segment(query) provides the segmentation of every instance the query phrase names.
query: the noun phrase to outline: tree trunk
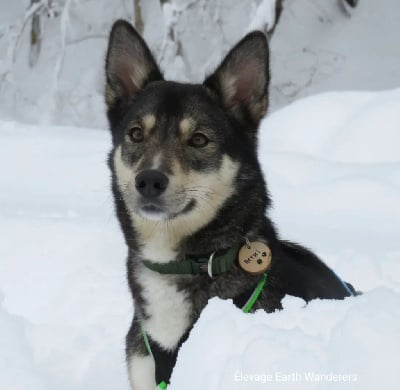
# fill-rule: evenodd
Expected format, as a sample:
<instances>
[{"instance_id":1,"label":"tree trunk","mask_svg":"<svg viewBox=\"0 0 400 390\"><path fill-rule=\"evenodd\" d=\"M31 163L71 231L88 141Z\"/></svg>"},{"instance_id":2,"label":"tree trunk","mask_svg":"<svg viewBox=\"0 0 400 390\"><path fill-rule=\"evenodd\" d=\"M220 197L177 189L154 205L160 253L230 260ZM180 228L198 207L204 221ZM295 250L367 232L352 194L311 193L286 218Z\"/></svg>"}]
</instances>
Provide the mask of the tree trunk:
<instances>
[{"instance_id":1,"label":"tree trunk","mask_svg":"<svg viewBox=\"0 0 400 390\"><path fill-rule=\"evenodd\" d=\"M32 20L31 27L30 42L29 63L30 67L34 67L36 65L40 53L42 37L41 24L41 17L42 7L39 7L33 15ZM31 0L31 7L40 2L40 0Z\"/></svg>"},{"instance_id":2,"label":"tree trunk","mask_svg":"<svg viewBox=\"0 0 400 390\"><path fill-rule=\"evenodd\" d=\"M142 14L141 4L141 0L134 0L134 24L137 31L142 35L143 35L144 28L144 24Z\"/></svg>"}]
</instances>

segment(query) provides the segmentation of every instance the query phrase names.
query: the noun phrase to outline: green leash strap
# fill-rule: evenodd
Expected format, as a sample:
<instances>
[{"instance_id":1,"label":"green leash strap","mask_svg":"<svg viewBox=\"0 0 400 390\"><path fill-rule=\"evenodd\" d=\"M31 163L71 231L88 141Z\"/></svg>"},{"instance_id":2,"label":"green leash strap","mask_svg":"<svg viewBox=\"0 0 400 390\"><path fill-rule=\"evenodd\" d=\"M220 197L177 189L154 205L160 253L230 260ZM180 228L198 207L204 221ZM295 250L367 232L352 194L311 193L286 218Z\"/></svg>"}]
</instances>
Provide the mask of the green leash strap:
<instances>
[{"instance_id":1,"label":"green leash strap","mask_svg":"<svg viewBox=\"0 0 400 390\"><path fill-rule=\"evenodd\" d=\"M140 328L143 340L147 351L150 356L153 357L153 355L149 341L146 333L141 323L140 324Z\"/></svg>"},{"instance_id":2,"label":"green leash strap","mask_svg":"<svg viewBox=\"0 0 400 390\"><path fill-rule=\"evenodd\" d=\"M265 286L267 278L267 273L264 273L262 278L254 290L252 294L246 303L242 308L243 313L249 313L253 308ZM146 349L150 356L154 357L153 356L150 344L146 333L141 324L140 325L141 332ZM158 384L157 388L163 390L167 389L167 384L164 380Z\"/></svg>"},{"instance_id":3,"label":"green leash strap","mask_svg":"<svg viewBox=\"0 0 400 390\"><path fill-rule=\"evenodd\" d=\"M244 306L243 305L242 311L245 313L249 313L253 308L259 297L265 286L267 278L267 273L264 273L262 278L258 284L250 297Z\"/></svg>"},{"instance_id":4,"label":"green leash strap","mask_svg":"<svg viewBox=\"0 0 400 390\"><path fill-rule=\"evenodd\" d=\"M144 344L149 355L154 358L148 338L147 334L146 333L143 328L142 324L140 324L140 329ZM163 381L158 384L157 388L162 389L167 389L167 383L164 381Z\"/></svg>"},{"instance_id":5,"label":"green leash strap","mask_svg":"<svg viewBox=\"0 0 400 390\"><path fill-rule=\"evenodd\" d=\"M179 261L172 261L165 263L155 263L147 260L143 260L143 264L148 268L162 274L177 274L181 275L184 274L195 275L209 272L213 276L222 274L230 270L235 262L239 250L243 244L238 242L237 244L226 250L219 252L214 252L210 257L196 258L189 258Z\"/></svg>"}]
</instances>

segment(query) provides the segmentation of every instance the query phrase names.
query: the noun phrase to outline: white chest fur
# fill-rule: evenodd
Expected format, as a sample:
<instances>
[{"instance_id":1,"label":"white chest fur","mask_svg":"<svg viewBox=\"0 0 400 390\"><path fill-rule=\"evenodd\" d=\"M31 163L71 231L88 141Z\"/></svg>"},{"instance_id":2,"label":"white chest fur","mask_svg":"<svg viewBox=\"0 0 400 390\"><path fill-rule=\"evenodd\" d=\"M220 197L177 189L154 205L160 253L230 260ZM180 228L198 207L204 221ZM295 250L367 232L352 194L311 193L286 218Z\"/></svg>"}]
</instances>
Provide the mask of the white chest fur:
<instances>
[{"instance_id":1,"label":"white chest fur","mask_svg":"<svg viewBox=\"0 0 400 390\"><path fill-rule=\"evenodd\" d=\"M157 222L151 221L147 221L144 223L142 222L140 233L140 242L146 243L141 248L141 254L144 259L159 263L168 262L174 260L178 253L173 249L176 245L174 238L167 229L163 229L159 227Z\"/></svg>"},{"instance_id":2,"label":"white chest fur","mask_svg":"<svg viewBox=\"0 0 400 390\"><path fill-rule=\"evenodd\" d=\"M136 277L142 288L142 293L146 304L145 309L148 318L142 321L142 325L147 334L164 348L168 350L173 350L190 325L190 312L191 306L189 300L184 292L178 290L174 282L175 276L167 275L161 275L142 266L137 271Z\"/></svg>"}]
</instances>

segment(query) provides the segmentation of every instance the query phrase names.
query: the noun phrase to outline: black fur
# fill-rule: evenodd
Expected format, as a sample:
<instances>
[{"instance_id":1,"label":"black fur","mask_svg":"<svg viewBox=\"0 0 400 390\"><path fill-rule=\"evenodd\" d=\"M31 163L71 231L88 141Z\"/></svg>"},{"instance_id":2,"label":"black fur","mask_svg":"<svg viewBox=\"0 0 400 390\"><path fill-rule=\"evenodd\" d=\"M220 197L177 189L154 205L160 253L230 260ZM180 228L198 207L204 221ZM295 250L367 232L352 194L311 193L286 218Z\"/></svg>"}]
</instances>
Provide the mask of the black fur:
<instances>
[{"instance_id":1,"label":"black fur","mask_svg":"<svg viewBox=\"0 0 400 390\"><path fill-rule=\"evenodd\" d=\"M112 173L112 187L117 215L129 250L127 262L129 283L135 302L135 316L126 340L127 357L133 354L146 355L138 321L148 316L146 299L137 277L142 261L141 246L121 189L118 184L113 159L115 148L122 145L124 162L132 165L146 152L145 145L127 145L125 139L130 124L143 114L152 113L157 117L158 123L153 136L157 138L156 145L173 144L178 136L177 123L187 113L212 130L216 145L214 151L205 158L203 152L191 150L186 154L185 148L178 146L174 149L186 170L209 172L220 167L222 155L227 155L233 161L239 162L239 169L233 185L235 191L226 200L214 218L195 233L183 237L179 244L177 259L210 253L215 250L228 248L246 237L250 240L259 240L268 243L272 252L272 263L268 273L267 283L255 307L271 312L281 308L281 300L287 294L302 298L306 301L317 298L332 299L342 299L352 294L348 287L313 253L299 245L281 240L267 214L270 201L256 153L256 129L267 107L269 78L267 41L260 32L252 33L241 41L228 55L214 74L202 85L181 84L162 80L162 76L143 41L128 23L118 21L112 31L107 58L107 88L112 91L112 98L108 99L108 114L113 137L113 148L108 162ZM186 293L191 306L191 327L210 298L216 296L232 300L240 308L262 277L247 274L236 264L230 272L211 280L207 275L177 277L173 279L179 290ZM150 58L144 60L149 64L148 74L139 88L121 85L127 80L118 76L118 66L110 67L115 62L120 50L128 50L134 48ZM169 380L180 344L188 337L190 326L173 351L166 351L156 342L149 338L155 360L157 381ZM243 84L232 94L227 93L225 84L227 73L233 72ZM134 66L143 67L143 59L135 59L135 53L124 53ZM119 43L117 49L113 46L116 39ZM249 74L256 69L261 74ZM254 61L249 69L245 64Z\"/></svg>"}]
</instances>

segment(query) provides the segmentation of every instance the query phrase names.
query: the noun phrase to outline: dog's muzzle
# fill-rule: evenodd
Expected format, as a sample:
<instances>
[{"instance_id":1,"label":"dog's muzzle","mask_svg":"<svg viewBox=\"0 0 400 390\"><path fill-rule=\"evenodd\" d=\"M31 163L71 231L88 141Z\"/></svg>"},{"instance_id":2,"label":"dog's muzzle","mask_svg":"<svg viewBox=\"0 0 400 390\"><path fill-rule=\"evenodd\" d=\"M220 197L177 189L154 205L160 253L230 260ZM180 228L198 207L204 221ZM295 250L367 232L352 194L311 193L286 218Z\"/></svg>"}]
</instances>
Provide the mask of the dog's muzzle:
<instances>
[{"instance_id":1,"label":"dog's muzzle","mask_svg":"<svg viewBox=\"0 0 400 390\"><path fill-rule=\"evenodd\" d=\"M138 173L135 179L135 189L139 197L133 197L134 201L134 208L137 213L146 219L155 220L159 220L172 219L184 213L190 212L196 204L194 199L187 198L182 191L177 195L172 192L173 188L168 177L158 169L145 169Z\"/></svg>"}]
</instances>

